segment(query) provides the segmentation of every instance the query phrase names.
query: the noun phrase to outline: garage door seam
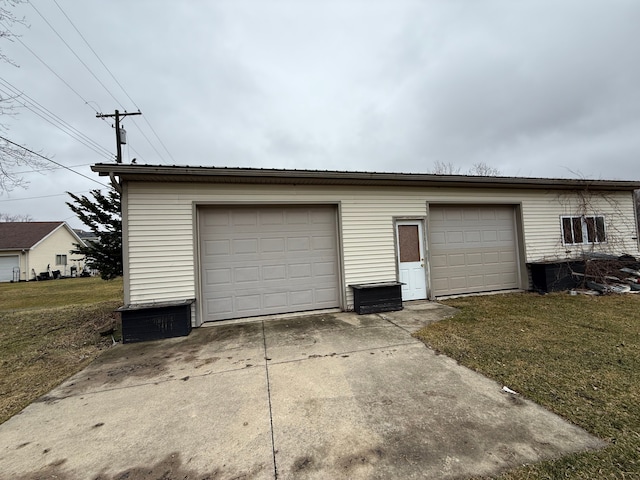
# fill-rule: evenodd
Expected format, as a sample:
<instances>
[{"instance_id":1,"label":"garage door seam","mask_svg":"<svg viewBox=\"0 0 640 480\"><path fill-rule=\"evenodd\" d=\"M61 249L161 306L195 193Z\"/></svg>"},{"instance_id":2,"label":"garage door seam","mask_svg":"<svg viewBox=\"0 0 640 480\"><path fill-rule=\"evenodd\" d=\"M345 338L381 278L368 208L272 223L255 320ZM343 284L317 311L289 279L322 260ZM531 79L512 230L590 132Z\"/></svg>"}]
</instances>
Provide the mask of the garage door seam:
<instances>
[{"instance_id":1,"label":"garage door seam","mask_svg":"<svg viewBox=\"0 0 640 480\"><path fill-rule=\"evenodd\" d=\"M269 414L270 428L272 449L272 453L274 473L274 479L278 480L278 472L276 460L276 455L273 422L272 407L270 387L269 371L268 366L269 359L267 355L267 348L265 327L263 319L262 324L263 343L265 364L266 379L268 402Z\"/></svg>"}]
</instances>

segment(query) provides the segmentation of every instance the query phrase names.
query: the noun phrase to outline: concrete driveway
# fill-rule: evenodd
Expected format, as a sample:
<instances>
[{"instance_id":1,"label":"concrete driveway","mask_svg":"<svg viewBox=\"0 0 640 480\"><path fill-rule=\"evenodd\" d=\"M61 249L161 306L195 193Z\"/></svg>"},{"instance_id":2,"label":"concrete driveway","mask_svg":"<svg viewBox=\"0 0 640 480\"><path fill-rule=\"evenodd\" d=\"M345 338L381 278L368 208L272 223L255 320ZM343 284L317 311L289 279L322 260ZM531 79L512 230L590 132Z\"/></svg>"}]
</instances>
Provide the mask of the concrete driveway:
<instances>
[{"instance_id":1,"label":"concrete driveway","mask_svg":"<svg viewBox=\"0 0 640 480\"><path fill-rule=\"evenodd\" d=\"M96 362L0 426L0 479L25 479L310 479L463 478L470 475L491 474L509 467L605 445L600 441L533 403L500 391L502 386L458 365L455 361L431 351L409 333L450 313L448 307L430 303L412 304L400 312L360 316L348 313L325 314L197 328L189 337L140 344L120 345L102 355Z\"/></svg>"}]
</instances>

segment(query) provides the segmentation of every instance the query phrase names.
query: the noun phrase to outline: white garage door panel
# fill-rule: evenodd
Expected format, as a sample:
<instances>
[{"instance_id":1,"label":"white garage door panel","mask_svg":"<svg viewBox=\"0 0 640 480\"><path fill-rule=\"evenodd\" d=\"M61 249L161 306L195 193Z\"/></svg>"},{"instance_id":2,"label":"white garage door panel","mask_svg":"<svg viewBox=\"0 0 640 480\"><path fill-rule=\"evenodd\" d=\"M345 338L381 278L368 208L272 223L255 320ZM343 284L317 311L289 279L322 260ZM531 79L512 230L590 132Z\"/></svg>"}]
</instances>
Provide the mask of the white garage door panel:
<instances>
[{"instance_id":1,"label":"white garage door panel","mask_svg":"<svg viewBox=\"0 0 640 480\"><path fill-rule=\"evenodd\" d=\"M14 267L19 267L19 256L15 255L11 255L7 256L0 256L0 282L9 282L13 280L14 276L13 271Z\"/></svg>"},{"instance_id":2,"label":"white garage door panel","mask_svg":"<svg viewBox=\"0 0 640 480\"><path fill-rule=\"evenodd\" d=\"M338 263L335 208L322 206L305 207L207 208L200 211L200 237L202 269L202 288L205 322L250 316L337 307L339 303Z\"/></svg>"},{"instance_id":3,"label":"white garage door panel","mask_svg":"<svg viewBox=\"0 0 640 480\"><path fill-rule=\"evenodd\" d=\"M429 225L431 255L430 262L433 291L435 296L518 288L518 261L514 221L514 209L510 206L431 206Z\"/></svg>"}]
</instances>

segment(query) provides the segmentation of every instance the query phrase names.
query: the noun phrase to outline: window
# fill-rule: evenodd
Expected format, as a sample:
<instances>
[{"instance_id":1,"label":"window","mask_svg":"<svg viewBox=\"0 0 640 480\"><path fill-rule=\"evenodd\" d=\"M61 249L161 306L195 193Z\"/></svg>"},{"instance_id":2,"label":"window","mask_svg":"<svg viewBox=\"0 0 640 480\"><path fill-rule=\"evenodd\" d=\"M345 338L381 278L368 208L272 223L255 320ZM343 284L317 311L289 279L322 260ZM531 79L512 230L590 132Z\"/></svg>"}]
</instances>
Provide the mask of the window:
<instances>
[{"instance_id":1,"label":"window","mask_svg":"<svg viewBox=\"0 0 640 480\"><path fill-rule=\"evenodd\" d=\"M56 265L67 265L67 255L63 255L60 254L56 255Z\"/></svg>"},{"instance_id":2,"label":"window","mask_svg":"<svg viewBox=\"0 0 640 480\"><path fill-rule=\"evenodd\" d=\"M589 244L602 243L606 242L606 236L604 216L568 216L566 217L561 217L563 240L563 244Z\"/></svg>"}]
</instances>

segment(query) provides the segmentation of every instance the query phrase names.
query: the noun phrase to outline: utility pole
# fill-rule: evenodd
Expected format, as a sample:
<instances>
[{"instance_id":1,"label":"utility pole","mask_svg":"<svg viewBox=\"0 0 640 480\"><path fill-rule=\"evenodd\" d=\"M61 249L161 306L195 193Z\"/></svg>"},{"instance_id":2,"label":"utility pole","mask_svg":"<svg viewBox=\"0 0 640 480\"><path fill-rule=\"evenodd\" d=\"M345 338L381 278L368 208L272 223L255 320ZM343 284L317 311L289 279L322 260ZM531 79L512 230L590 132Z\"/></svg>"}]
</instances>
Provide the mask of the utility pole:
<instances>
[{"instance_id":1,"label":"utility pole","mask_svg":"<svg viewBox=\"0 0 640 480\"><path fill-rule=\"evenodd\" d=\"M114 114L105 114L97 113L96 116L98 118L113 117L115 118L116 144L117 148L116 163L122 163L122 156L121 147L122 143L120 124L120 118L123 117L133 115L141 115L141 111L135 112L127 112L121 113L116 109Z\"/></svg>"}]
</instances>

